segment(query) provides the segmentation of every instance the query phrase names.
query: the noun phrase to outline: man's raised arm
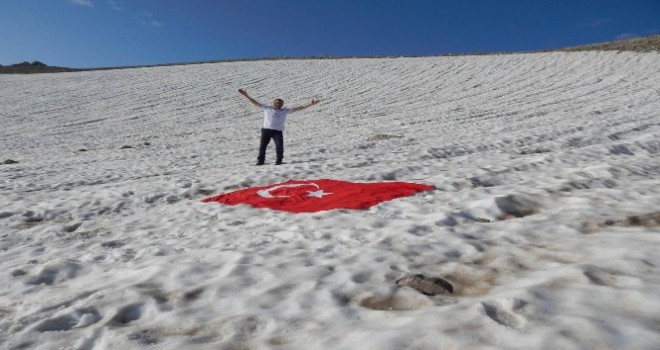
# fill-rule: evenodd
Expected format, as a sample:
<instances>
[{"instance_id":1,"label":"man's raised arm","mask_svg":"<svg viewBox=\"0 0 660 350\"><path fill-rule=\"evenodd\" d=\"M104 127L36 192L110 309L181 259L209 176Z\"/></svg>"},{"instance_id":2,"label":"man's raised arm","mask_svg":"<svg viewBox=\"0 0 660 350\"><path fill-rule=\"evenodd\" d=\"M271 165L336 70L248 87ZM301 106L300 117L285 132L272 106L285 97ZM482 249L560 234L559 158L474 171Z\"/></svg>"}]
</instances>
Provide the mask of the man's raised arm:
<instances>
[{"instance_id":1,"label":"man's raised arm","mask_svg":"<svg viewBox=\"0 0 660 350\"><path fill-rule=\"evenodd\" d=\"M252 98L248 95L247 91L243 90L244 89L239 89L238 92L244 96L254 105L258 107L262 107L262 104L258 102Z\"/></svg>"},{"instance_id":2,"label":"man's raised arm","mask_svg":"<svg viewBox=\"0 0 660 350\"><path fill-rule=\"evenodd\" d=\"M318 100L314 100L314 98L310 103L306 105L293 108L292 111L293 112L301 111L302 110L317 104L321 101Z\"/></svg>"}]
</instances>

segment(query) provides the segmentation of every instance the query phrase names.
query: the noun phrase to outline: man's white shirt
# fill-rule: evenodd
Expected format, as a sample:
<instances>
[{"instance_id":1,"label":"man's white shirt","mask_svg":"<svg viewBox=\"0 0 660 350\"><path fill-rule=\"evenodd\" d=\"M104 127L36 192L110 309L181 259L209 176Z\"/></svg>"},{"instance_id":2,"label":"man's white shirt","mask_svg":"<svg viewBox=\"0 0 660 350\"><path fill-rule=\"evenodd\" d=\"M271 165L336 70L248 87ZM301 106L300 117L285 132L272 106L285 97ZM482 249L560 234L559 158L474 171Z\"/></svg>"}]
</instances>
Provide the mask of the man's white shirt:
<instances>
[{"instance_id":1,"label":"man's white shirt","mask_svg":"<svg viewBox=\"0 0 660 350\"><path fill-rule=\"evenodd\" d=\"M274 107L270 106L261 105L264 112L264 117L263 128L284 131L286 117L293 111L289 108L275 109Z\"/></svg>"}]
</instances>

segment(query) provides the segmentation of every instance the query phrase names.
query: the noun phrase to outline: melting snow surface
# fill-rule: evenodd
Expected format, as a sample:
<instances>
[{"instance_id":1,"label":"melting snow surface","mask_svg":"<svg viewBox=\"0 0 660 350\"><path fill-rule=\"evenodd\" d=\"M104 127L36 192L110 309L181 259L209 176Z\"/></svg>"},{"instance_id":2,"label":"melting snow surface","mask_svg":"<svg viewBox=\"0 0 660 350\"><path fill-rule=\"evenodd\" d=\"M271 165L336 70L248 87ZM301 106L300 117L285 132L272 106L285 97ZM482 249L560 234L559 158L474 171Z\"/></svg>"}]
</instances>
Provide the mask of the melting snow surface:
<instances>
[{"instance_id":1,"label":"melting snow surface","mask_svg":"<svg viewBox=\"0 0 660 350\"><path fill-rule=\"evenodd\" d=\"M0 166L0 349L142 349L148 343L160 349L497 349L656 349L660 343L660 136L660 53L581 52L452 57L255 61L52 74L0 76L0 162L11 159L19 163ZM200 203L202 198L237 189L297 179L335 178L351 181L411 181L437 186L437 190L387 202L363 211L341 210L299 215L249 207ZM279 96L291 107L319 98L321 103L289 117L285 134L285 165L275 167L272 143L267 154L270 165L255 167L262 113L236 92L243 87L256 99L268 105ZM453 294L425 295L395 282L410 273L442 278L453 284Z\"/></svg>"}]
</instances>

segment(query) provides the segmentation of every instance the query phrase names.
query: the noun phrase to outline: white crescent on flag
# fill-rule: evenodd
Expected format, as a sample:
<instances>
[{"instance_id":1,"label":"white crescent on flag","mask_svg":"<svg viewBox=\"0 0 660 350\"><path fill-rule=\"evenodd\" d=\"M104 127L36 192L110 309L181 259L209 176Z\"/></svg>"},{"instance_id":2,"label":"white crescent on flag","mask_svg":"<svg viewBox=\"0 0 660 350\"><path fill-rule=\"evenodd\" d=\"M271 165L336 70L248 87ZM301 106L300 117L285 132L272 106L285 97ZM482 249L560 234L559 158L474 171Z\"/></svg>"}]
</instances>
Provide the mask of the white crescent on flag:
<instances>
[{"instance_id":1,"label":"white crescent on flag","mask_svg":"<svg viewBox=\"0 0 660 350\"><path fill-rule=\"evenodd\" d=\"M307 197L312 197L321 198L325 195L333 194L328 192L324 192L317 184L313 183L306 183L302 184L287 184L275 186L267 189L259 190L257 193L260 197L265 198L283 198L292 197L287 195L279 196L275 196L270 193L270 191L274 191L278 189L285 188L291 188L296 187L307 186L311 185L316 187L317 191L308 191Z\"/></svg>"}]
</instances>

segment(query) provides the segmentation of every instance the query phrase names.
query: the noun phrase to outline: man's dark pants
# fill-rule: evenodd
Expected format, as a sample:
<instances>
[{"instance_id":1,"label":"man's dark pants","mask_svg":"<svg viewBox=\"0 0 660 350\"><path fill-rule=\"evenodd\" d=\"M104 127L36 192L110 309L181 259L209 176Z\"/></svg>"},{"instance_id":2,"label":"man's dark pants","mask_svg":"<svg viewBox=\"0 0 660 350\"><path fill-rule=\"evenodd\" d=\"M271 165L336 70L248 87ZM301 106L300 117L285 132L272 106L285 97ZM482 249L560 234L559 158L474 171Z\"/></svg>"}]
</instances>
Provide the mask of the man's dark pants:
<instances>
[{"instance_id":1,"label":"man's dark pants","mask_svg":"<svg viewBox=\"0 0 660 350\"><path fill-rule=\"evenodd\" d=\"M278 130L269 129L261 128L261 137L259 150L258 161L259 164L263 164L265 160L266 149L269 143L271 138L274 140L276 148L276 165L282 162L284 150L283 143L283 135L282 131Z\"/></svg>"}]
</instances>

